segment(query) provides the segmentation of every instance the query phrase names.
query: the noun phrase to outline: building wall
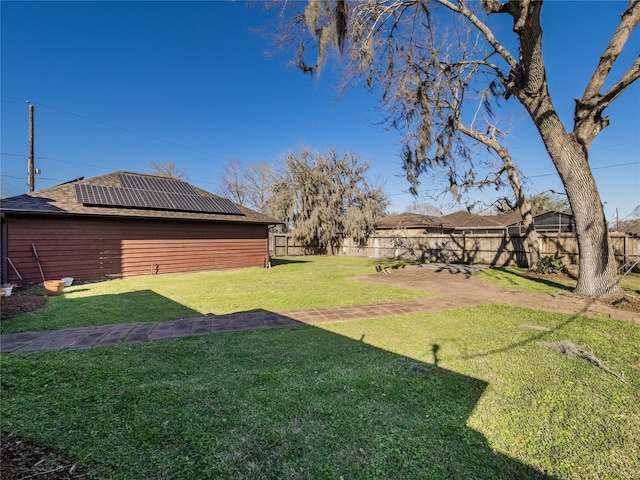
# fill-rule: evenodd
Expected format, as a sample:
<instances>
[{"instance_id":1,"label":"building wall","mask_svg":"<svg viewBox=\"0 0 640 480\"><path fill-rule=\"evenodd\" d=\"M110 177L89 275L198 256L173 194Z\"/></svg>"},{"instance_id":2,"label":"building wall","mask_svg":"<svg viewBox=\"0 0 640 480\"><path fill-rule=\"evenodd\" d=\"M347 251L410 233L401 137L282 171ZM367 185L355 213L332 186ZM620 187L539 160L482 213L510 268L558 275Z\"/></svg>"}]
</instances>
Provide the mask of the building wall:
<instances>
[{"instance_id":1,"label":"building wall","mask_svg":"<svg viewBox=\"0 0 640 480\"><path fill-rule=\"evenodd\" d=\"M180 272L189 272L246 267L264 266L268 256L268 230L266 225L169 220L113 218L30 216L6 215L6 250L9 258L23 278L21 282L11 266L5 266L9 281L14 283L38 283L43 281L33 248L35 246L45 278L52 279L70 276L79 281L88 281L126 276Z\"/></svg>"}]
</instances>

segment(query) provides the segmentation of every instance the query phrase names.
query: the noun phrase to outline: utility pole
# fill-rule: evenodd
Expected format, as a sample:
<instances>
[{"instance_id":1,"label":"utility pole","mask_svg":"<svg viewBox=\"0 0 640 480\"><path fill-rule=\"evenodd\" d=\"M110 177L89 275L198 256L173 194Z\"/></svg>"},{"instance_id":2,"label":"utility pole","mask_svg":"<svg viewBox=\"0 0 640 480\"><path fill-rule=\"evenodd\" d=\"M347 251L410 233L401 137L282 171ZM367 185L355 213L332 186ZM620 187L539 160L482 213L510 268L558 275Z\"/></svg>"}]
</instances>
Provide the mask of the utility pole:
<instances>
[{"instance_id":1,"label":"utility pole","mask_svg":"<svg viewBox=\"0 0 640 480\"><path fill-rule=\"evenodd\" d=\"M34 152L34 106L28 99L27 102L29 105L29 146L28 169L28 182L29 192L34 192L35 188L35 175Z\"/></svg>"}]
</instances>

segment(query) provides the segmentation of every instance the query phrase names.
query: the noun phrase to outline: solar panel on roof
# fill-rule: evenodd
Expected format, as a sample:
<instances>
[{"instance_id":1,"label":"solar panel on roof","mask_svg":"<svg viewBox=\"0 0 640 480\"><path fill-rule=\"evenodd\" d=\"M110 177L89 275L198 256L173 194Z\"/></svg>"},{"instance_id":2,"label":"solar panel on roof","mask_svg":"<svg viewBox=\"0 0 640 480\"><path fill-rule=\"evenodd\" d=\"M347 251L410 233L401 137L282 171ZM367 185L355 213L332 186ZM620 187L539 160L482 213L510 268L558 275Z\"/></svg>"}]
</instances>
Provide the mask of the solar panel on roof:
<instances>
[{"instance_id":1,"label":"solar panel on roof","mask_svg":"<svg viewBox=\"0 0 640 480\"><path fill-rule=\"evenodd\" d=\"M80 203L87 205L97 205L110 207L139 208L176 211L244 215L232 201L221 197L210 197L193 194L185 194L165 191L141 190L130 188L113 187L97 185L74 184L76 200Z\"/></svg>"},{"instance_id":2,"label":"solar panel on roof","mask_svg":"<svg viewBox=\"0 0 640 480\"><path fill-rule=\"evenodd\" d=\"M188 195L197 195L197 193L192 186L185 182L176 179L152 177L138 175L124 174L117 174L121 185L125 188L130 188L140 190L159 192L176 193Z\"/></svg>"}]
</instances>

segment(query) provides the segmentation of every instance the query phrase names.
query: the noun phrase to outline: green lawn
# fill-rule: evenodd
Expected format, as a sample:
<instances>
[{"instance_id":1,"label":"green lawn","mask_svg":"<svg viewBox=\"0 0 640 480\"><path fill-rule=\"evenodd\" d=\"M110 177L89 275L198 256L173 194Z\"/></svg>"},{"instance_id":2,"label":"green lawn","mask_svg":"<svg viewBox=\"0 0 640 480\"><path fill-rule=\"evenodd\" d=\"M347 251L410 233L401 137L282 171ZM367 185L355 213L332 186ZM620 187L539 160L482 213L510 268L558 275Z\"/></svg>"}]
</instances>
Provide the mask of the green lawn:
<instances>
[{"instance_id":1,"label":"green lawn","mask_svg":"<svg viewBox=\"0 0 640 480\"><path fill-rule=\"evenodd\" d=\"M637 447L640 428L640 327L634 323L551 314L505 306L486 306L447 312L332 324L319 328L306 326L264 331L254 331L88 350L2 355L2 429L60 448L67 456L94 469L96 478L130 479L271 478L345 479L558 478L579 479L634 478L640 470ZM614 371L625 373L626 383L585 361L560 354L536 342L566 339L588 347ZM557 328L552 332L517 329L523 324Z\"/></svg>"},{"instance_id":2,"label":"green lawn","mask_svg":"<svg viewBox=\"0 0 640 480\"><path fill-rule=\"evenodd\" d=\"M535 292L552 293L559 292L571 292L576 285L576 281L569 278L564 278L550 277L549 279L543 278L537 278L533 279L526 276L526 269L511 267L500 267L481 271L478 276L491 283L509 288L513 288ZM620 283L625 293L636 297L640 297L640 275L636 273L620 275Z\"/></svg>"},{"instance_id":3,"label":"green lawn","mask_svg":"<svg viewBox=\"0 0 640 480\"><path fill-rule=\"evenodd\" d=\"M271 269L255 268L181 274L130 277L124 279L77 285L65 289L63 297L50 297L46 310L2 322L0 326L1 333L56 329L104 324L170 320L212 314L223 314L257 309L280 311L293 309L351 305L410 299L427 296L427 292L352 281L348 277L374 273L376 263L393 268L403 267L403 263L348 257L295 257L275 260Z\"/></svg>"},{"instance_id":4,"label":"green lawn","mask_svg":"<svg viewBox=\"0 0 640 480\"><path fill-rule=\"evenodd\" d=\"M545 478L581 479L633 479L640 470L638 449L640 430L640 325L611 319L562 315L502 305L489 305L452 311L270 330L252 331L83 350L0 355L1 429L58 448L73 460L91 468L95 478L114 479L264 479L285 478L308 479L514 479ZM367 260L342 258L283 264L269 271L236 271L211 275L217 287L230 289L218 296L231 306L234 295L246 295L234 281L274 273L300 287L334 275L340 289L351 288L345 277L373 270ZM565 340L586 347L613 372L624 373L625 382L586 360L561 354L538 343ZM264 303L292 305L292 295L274 287L274 298L254 292ZM161 277L144 277L140 289L164 297L170 293L160 289ZM397 300L416 291L382 289L374 297L379 302L383 294ZM75 287L78 295L112 284L125 286L130 280Z\"/></svg>"}]
</instances>

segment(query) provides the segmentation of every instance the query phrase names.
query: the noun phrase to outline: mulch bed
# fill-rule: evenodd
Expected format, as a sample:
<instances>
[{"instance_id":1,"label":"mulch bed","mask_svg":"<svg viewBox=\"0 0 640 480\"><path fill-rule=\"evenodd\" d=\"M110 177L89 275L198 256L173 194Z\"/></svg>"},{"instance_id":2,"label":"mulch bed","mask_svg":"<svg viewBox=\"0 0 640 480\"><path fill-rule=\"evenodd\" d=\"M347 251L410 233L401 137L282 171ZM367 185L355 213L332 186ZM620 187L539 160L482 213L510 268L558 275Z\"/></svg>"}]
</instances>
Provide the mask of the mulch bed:
<instances>
[{"instance_id":1,"label":"mulch bed","mask_svg":"<svg viewBox=\"0 0 640 480\"><path fill-rule=\"evenodd\" d=\"M0 476L3 480L14 480L31 478L36 479L61 480L81 480L90 478L86 468L78 466L73 462L67 459L55 449L39 445L28 439L15 436L9 433L0 432L1 451Z\"/></svg>"},{"instance_id":2,"label":"mulch bed","mask_svg":"<svg viewBox=\"0 0 640 480\"><path fill-rule=\"evenodd\" d=\"M45 308L47 304L47 298L45 295L27 291L23 292L15 293L8 297L0 297L0 319L3 320L15 317L27 313L39 310Z\"/></svg>"}]
</instances>

